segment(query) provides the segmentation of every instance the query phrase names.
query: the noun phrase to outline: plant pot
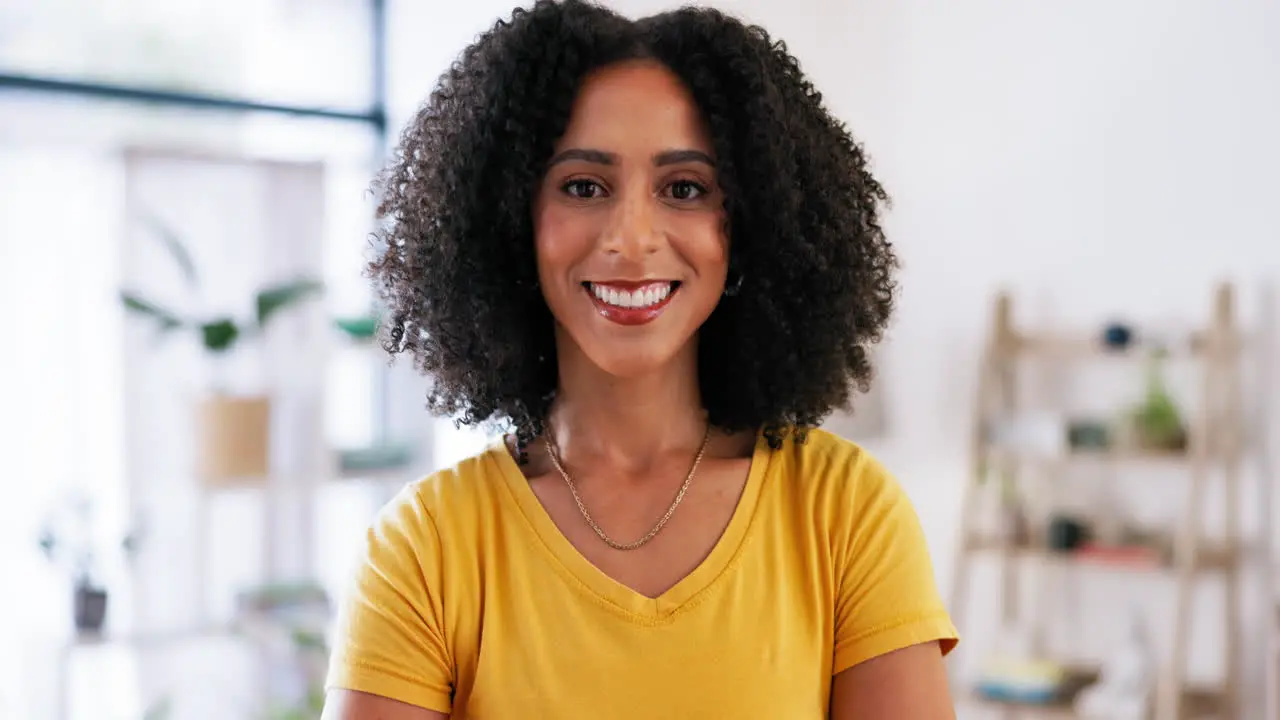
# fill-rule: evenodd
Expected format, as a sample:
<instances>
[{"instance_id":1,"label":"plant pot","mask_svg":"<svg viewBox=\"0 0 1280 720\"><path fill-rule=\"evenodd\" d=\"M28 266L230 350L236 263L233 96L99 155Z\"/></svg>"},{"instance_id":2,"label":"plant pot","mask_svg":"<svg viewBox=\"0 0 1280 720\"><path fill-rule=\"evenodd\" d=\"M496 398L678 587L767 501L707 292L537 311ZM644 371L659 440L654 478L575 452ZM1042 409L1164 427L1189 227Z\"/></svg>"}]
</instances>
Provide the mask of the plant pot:
<instances>
[{"instance_id":1,"label":"plant pot","mask_svg":"<svg viewBox=\"0 0 1280 720\"><path fill-rule=\"evenodd\" d=\"M198 412L197 468L201 478L208 485L219 487L254 485L264 483L270 469L270 423L271 405L270 398L263 396L240 397L225 395L213 395L201 401Z\"/></svg>"},{"instance_id":2,"label":"plant pot","mask_svg":"<svg viewBox=\"0 0 1280 720\"><path fill-rule=\"evenodd\" d=\"M77 585L74 594L74 621L76 632L85 633L100 633L103 628L106 614L108 594L106 590L88 585Z\"/></svg>"},{"instance_id":3,"label":"plant pot","mask_svg":"<svg viewBox=\"0 0 1280 720\"><path fill-rule=\"evenodd\" d=\"M1145 452L1168 453L1181 453L1187 451L1187 434L1183 428L1147 428L1139 426L1135 428L1134 435L1135 444L1138 449Z\"/></svg>"}]
</instances>

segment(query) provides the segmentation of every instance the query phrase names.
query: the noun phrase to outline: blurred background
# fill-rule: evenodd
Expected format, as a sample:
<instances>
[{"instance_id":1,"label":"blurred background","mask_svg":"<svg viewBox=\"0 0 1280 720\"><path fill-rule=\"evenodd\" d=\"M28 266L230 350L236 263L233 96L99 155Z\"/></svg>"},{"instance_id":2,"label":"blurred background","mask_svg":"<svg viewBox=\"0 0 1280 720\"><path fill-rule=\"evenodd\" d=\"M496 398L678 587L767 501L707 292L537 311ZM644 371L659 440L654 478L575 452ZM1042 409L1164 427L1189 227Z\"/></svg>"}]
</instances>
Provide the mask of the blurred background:
<instances>
[{"instance_id":1,"label":"blurred background","mask_svg":"<svg viewBox=\"0 0 1280 720\"><path fill-rule=\"evenodd\" d=\"M829 427L869 447L897 474L918 508L935 557L936 574L964 638L950 665L962 717L1280 717L1274 486L1280 400L1280 301L1270 288L1280 271L1280 4L1268 0L1056 1L723 0L715 3L783 37L837 115L861 138L895 204L885 224L903 259L901 309L879 356L878 385ZM10 0L0 4L0 291L8 323L0 382L0 451L8 462L0 504L0 719L315 718L331 614L372 514L404 483L476 451L489 439L423 412L424 382L405 364L390 365L368 335L378 316L362 273L374 211L368 183L403 124L459 50L511 8L511 1L359 0ZM669 2L622 0L606 3L634 16L671 8Z\"/></svg>"}]
</instances>

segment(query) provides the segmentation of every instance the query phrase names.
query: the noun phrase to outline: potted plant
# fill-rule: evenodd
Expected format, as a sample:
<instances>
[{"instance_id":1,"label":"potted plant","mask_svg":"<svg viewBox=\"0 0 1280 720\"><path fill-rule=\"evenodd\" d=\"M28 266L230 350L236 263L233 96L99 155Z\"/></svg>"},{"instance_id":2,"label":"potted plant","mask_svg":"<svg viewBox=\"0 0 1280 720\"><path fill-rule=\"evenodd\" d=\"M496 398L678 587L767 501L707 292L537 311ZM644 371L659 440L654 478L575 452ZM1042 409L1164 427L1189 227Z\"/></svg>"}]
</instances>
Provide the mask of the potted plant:
<instances>
[{"instance_id":1,"label":"potted plant","mask_svg":"<svg viewBox=\"0 0 1280 720\"><path fill-rule=\"evenodd\" d=\"M269 692L270 700L263 720L304 720L319 717L323 709L325 672L329 657L326 633L333 611L329 594L315 582L299 581L269 584L245 590L237 597L237 622L243 631L256 638L267 652L264 656L272 668Z\"/></svg>"},{"instance_id":2,"label":"potted plant","mask_svg":"<svg viewBox=\"0 0 1280 720\"><path fill-rule=\"evenodd\" d=\"M93 502L83 495L75 495L47 518L39 535L38 544L42 552L52 563L63 566L70 572L73 588L73 620L77 633L100 633L105 623L108 595L97 552L100 539L94 536ZM136 555L141 537L141 528L136 526L119 539L119 549L127 561Z\"/></svg>"},{"instance_id":3,"label":"potted plant","mask_svg":"<svg viewBox=\"0 0 1280 720\"><path fill-rule=\"evenodd\" d=\"M203 479L214 484L231 484L264 478L270 470L270 398L262 394L239 396L232 393L221 380L215 380L213 389L201 402L197 412L199 435L197 446L197 466ZM195 335L215 371L224 366L231 354L248 341L262 336L279 313L321 293L322 284L307 277L269 285L256 293L252 318L238 318L225 314L198 316L174 310L133 291L122 291L121 298L126 310L151 322L162 336L183 332ZM199 279L191 254L178 236L154 218L148 218L147 223L173 259L190 290L198 291Z\"/></svg>"},{"instance_id":4,"label":"potted plant","mask_svg":"<svg viewBox=\"0 0 1280 720\"><path fill-rule=\"evenodd\" d=\"M1184 452L1187 445L1187 430L1180 412L1164 380L1163 365L1167 353L1157 349L1149 356L1146 374L1146 392L1142 401L1130 414L1130 426L1135 446L1140 450L1159 452Z\"/></svg>"}]
</instances>

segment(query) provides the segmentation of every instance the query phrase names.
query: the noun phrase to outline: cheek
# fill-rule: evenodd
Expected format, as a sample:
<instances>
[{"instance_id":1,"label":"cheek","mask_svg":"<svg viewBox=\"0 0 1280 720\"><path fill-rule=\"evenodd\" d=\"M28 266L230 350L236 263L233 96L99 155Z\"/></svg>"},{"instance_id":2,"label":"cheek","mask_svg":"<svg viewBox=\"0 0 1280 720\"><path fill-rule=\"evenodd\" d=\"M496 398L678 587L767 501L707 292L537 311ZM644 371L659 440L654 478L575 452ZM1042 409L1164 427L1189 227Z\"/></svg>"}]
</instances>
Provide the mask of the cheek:
<instances>
[{"instance_id":1,"label":"cheek","mask_svg":"<svg viewBox=\"0 0 1280 720\"><path fill-rule=\"evenodd\" d=\"M722 219L718 216L708 214L686 222L684 227L675 235L679 241L677 247L685 262L695 269L699 276L708 281L722 281L727 274L729 258L729 241Z\"/></svg>"},{"instance_id":2,"label":"cheek","mask_svg":"<svg viewBox=\"0 0 1280 720\"><path fill-rule=\"evenodd\" d=\"M536 214L534 227L535 249L540 279L545 289L554 286L558 278L563 278L566 269L581 261L590 252L594 242L593 228L584 216L553 204L539 208Z\"/></svg>"}]
</instances>

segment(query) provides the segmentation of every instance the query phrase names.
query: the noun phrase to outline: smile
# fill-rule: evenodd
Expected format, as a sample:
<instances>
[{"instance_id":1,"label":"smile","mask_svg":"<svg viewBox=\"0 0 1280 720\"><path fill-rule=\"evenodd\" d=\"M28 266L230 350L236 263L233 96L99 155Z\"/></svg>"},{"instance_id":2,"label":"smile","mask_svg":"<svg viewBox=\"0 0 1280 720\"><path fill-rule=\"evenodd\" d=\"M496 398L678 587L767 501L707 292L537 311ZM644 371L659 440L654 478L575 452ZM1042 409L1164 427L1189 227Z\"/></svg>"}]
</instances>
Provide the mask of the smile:
<instances>
[{"instance_id":1,"label":"smile","mask_svg":"<svg viewBox=\"0 0 1280 720\"><path fill-rule=\"evenodd\" d=\"M606 319L621 325L639 325L653 321L659 316L680 288L679 281L656 281L638 282L604 281L583 283L598 312Z\"/></svg>"}]
</instances>

